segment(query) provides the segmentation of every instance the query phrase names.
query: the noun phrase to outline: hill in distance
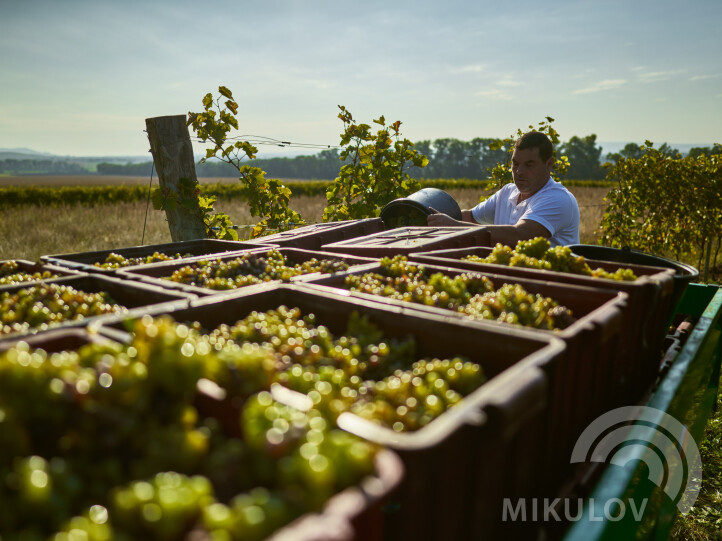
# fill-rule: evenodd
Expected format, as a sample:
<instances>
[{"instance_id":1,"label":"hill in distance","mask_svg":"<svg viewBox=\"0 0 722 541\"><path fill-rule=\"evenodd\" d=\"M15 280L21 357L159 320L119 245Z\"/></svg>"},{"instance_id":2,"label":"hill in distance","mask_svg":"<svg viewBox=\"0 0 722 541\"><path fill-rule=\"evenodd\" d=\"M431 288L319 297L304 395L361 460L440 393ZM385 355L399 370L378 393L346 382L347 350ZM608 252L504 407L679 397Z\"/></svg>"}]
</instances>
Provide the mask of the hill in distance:
<instances>
[{"instance_id":1,"label":"hill in distance","mask_svg":"<svg viewBox=\"0 0 722 541\"><path fill-rule=\"evenodd\" d=\"M36 151L31 149L23 148L0 148L0 160L10 159L23 160L29 159L67 161L78 163L90 163L94 164L106 162L107 163L139 163L151 161L150 154L139 156L108 156L94 157L72 156L63 156L50 153Z\"/></svg>"}]
</instances>

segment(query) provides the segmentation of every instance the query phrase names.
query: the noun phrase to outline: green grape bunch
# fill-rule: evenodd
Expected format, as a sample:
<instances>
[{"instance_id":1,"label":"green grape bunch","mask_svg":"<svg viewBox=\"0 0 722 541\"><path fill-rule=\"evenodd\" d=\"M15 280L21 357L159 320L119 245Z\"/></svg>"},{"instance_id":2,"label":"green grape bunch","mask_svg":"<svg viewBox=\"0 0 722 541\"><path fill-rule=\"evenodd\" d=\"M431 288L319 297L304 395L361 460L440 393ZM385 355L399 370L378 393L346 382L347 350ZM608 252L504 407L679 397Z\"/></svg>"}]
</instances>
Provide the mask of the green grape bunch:
<instances>
[{"instance_id":1,"label":"green grape bunch","mask_svg":"<svg viewBox=\"0 0 722 541\"><path fill-rule=\"evenodd\" d=\"M44 330L66 321L72 321L104 314L124 312L128 309L116 303L106 292L90 293L79 290L67 285L50 283L24 288L14 292L0 292L0 335L31 330Z\"/></svg>"},{"instance_id":2,"label":"green grape bunch","mask_svg":"<svg viewBox=\"0 0 722 541\"><path fill-rule=\"evenodd\" d=\"M192 254L183 254L177 253L173 255L163 253L156 251L152 254L144 257L124 257L123 255L113 252L108 255L104 260L93 263L95 267L107 269L114 269L131 266L142 265L158 262L175 260L192 256Z\"/></svg>"},{"instance_id":3,"label":"green grape bunch","mask_svg":"<svg viewBox=\"0 0 722 541\"><path fill-rule=\"evenodd\" d=\"M346 276L345 287L349 290L392 298L397 300L448 309L462 313L475 319L488 319L506 323L550 330L564 329L573 323L574 317L570 310L552 299L527 292L520 284L505 284L498 290L489 278L478 273L463 273L456 276L449 276L441 272L431 273L423 266L409 263L407 257L399 255L394 257L380 259L381 270L377 272Z\"/></svg>"},{"instance_id":4,"label":"green grape bunch","mask_svg":"<svg viewBox=\"0 0 722 541\"><path fill-rule=\"evenodd\" d=\"M248 253L233 259L224 261L220 259L212 260L202 260L182 267L173 272L171 276L164 278L171 281L216 290L223 290L234 289L250 285L279 280L288 282L292 277L316 272L327 273L339 272L348 269L348 264L339 259L319 259L314 258L298 264L291 265L283 254L275 249L271 249L266 254Z\"/></svg>"},{"instance_id":5,"label":"green grape bunch","mask_svg":"<svg viewBox=\"0 0 722 541\"><path fill-rule=\"evenodd\" d=\"M319 510L335 494L375 471L376 447L336 428L317 410L300 411L271 399L269 380L244 397L237 421L241 437L225 433L219 420L196 408L198 382L207 378L231 394L239 390L232 385L234 372L268 369L256 362L264 346L200 332L198 324L186 325L165 317L144 316L132 323L130 343L90 343L78 349L50 354L21 342L0 355L0 440L7 443L0 457L0 499L8 504L0 507L0 531L14 539L144 539L164 541L186 538L194 532L203 532L219 539L264 539L300 515ZM297 309L284 310L283 322L297 328L289 314L299 314Z\"/></svg>"},{"instance_id":6,"label":"green grape bunch","mask_svg":"<svg viewBox=\"0 0 722 541\"><path fill-rule=\"evenodd\" d=\"M47 270L33 272L31 273L20 270L20 266L17 261L9 260L0 264L0 285L13 285L25 282L43 280L57 277L58 275Z\"/></svg>"},{"instance_id":7,"label":"green grape bunch","mask_svg":"<svg viewBox=\"0 0 722 541\"><path fill-rule=\"evenodd\" d=\"M381 272L350 275L345 278L345 287L351 290L393 298L399 300L455 310L467 303L474 294L490 290L493 286L486 277L468 273L451 278L441 273L429 274L424 266L417 266L408 262L407 256L395 256L392 258L381 258Z\"/></svg>"},{"instance_id":8,"label":"green grape bunch","mask_svg":"<svg viewBox=\"0 0 722 541\"><path fill-rule=\"evenodd\" d=\"M601 268L591 269L584 257L575 255L568 246L558 246L551 248L548 240L542 237L538 237L534 239L519 241L514 249L508 246L498 243L492 250L491 254L484 258L474 255L465 256L463 260L475 262L488 263L514 267L520 267L541 269L620 281L633 281L638 278L631 269L620 268L613 272L609 272Z\"/></svg>"},{"instance_id":9,"label":"green grape bunch","mask_svg":"<svg viewBox=\"0 0 722 541\"><path fill-rule=\"evenodd\" d=\"M480 365L458 357L453 359L418 360L407 370L395 370L393 374L372 385L368 385L362 399L353 404L351 411L360 416L389 427L398 432L414 431L424 427L448 409L460 403L462 399L484 383L486 378Z\"/></svg>"},{"instance_id":10,"label":"green grape bunch","mask_svg":"<svg viewBox=\"0 0 722 541\"><path fill-rule=\"evenodd\" d=\"M198 322L176 322L169 316L144 316L128 323L131 339L128 343L92 342L75 350L47 353L21 342L0 354L0 440L8 443L0 457L0 499L9 504L0 508L0 531L13 538L68 540L82 537L90 540L127 539L172 540L207 534L212 539L264 539L302 514L320 510L333 495L373 473L378 448L334 427L337 415L349 411L398 432L419 430L455 406L487 380L480 364L462 358L420 359L413 336L391 337L362 314L350 313L346 330L335 335L312 314L291 306L253 313L236 322L205 331ZM206 380L225 394L221 406L234 406L228 411L202 408L200 386ZM302 411L273 397L278 384L306 395L307 405ZM238 431L230 431L225 424L229 411Z\"/></svg>"},{"instance_id":11,"label":"green grape bunch","mask_svg":"<svg viewBox=\"0 0 722 541\"><path fill-rule=\"evenodd\" d=\"M414 337L390 338L364 316L351 312L345 333L336 337L311 314L302 315L300 309L281 306L274 310L253 313L232 325L223 325L210 332L211 342L218 344L242 344L246 348L248 341L273 351L277 361L265 365L264 369L273 381L308 397L316 410L332 422L344 411L351 411L396 431L412 431L423 427L479 387L485 380L480 365L460 358L451 361L418 359ZM389 415L381 402L397 400L399 406L406 404L408 398L410 412L407 417L401 408L399 416ZM428 377L430 384L417 388L418 376L433 372ZM429 398L430 406L425 406L429 389L434 390L437 398Z\"/></svg>"}]
</instances>

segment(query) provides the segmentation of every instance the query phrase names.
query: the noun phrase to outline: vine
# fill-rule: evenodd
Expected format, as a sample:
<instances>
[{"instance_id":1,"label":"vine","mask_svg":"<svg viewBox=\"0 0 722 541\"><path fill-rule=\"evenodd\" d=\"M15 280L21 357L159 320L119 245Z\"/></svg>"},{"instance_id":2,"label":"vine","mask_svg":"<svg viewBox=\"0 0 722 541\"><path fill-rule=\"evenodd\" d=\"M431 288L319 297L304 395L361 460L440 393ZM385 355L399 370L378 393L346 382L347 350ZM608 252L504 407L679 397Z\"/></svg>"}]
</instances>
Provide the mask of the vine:
<instances>
[{"instance_id":1,"label":"vine","mask_svg":"<svg viewBox=\"0 0 722 541\"><path fill-rule=\"evenodd\" d=\"M409 165L424 167L429 163L428 158L415 150L411 141L401 138L400 129L401 121L397 121L387 126L384 115L372 121L382 128L374 132L369 124L357 124L352 115L344 106L339 105L340 112L338 116L344 124L344 131L341 135L341 145L345 147L339 156L342 161L351 160L340 168L339 174L327 191L327 206L323 215L323 221L346 220L378 216L382 207L394 199L406 196L420 188L419 182L411 178L405 168Z\"/></svg>"},{"instance_id":2,"label":"vine","mask_svg":"<svg viewBox=\"0 0 722 541\"><path fill-rule=\"evenodd\" d=\"M393 199L406 196L420 188L419 182L411 178L406 169L410 166L425 167L429 159L415 150L411 141L400 136L401 120L387 126L383 116L372 121L382 127L374 133L368 124L357 124L348 110L341 104L339 117L344 124L344 132L341 136L341 145L345 147L339 157L343 164L337 177L326 191L327 202L322 221L347 220L378 216L382 207ZM213 146L207 149L201 163L212 157L233 166L239 171L239 179L242 183L241 196L249 203L251 215L260 219L251 232L251 237L261 236L271 228L283 224L304 224L302 217L288 206L292 191L277 179L266 179L263 169L242 164L243 159L255 159L258 149L247 141L230 142L229 134L233 129L238 130L238 105L228 87L219 86L216 99L210 92L203 99L203 112L189 112L187 123L204 143L210 142ZM238 238L228 215L213 212L214 196L203 197L196 185L183 187L181 196L177 197L167 191L154 195L154 206L163 209L180 204L187 208L197 205L209 233L218 229L220 238Z\"/></svg>"},{"instance_id":3,"label":"vine","mask_svg":"<svg viewBox=\"0 0 722 541\"><path fill-rule=\"evenodd\" d=\"M695 259L703 275L713 270L718 253L722 227L722 155L702 155L695 157L668 156L661 149L655 149L652 142L645 141L640 158L621 158L614 166L608 165L607 179L617 182L606 198L607 208L601 220L602 243L617 247L629 247L652 253L669 254L678 260L686 258ZM711 255L716 241L717 250Z\"/></svg>"},{"instance_id":4,"label":"vine","mask_svg":"<svg viewBox=\"0 0 722 541\"><path fill-rule=\"evenodd\" d=\"M229 89L219 85L219 95L215 100L211 93L206 94L202 102L205 111L199 113L189 112L187 124L191 126L202 141L212 143L214 147L206 149L206 154L201 160L201 164L210 158L216 158L235 167L239 174L239 180L243 183L242 196L249 204L251 215L260 219L251 230L252 239L265 234L270 229L285 223L304 224L303 218L288 206L292 191L277 179L267 179L262 169L240 163L245 159L254 159L259 149L246 141L238 141L229 144L229 134L232 129L238 130L239 125L236 116L238 112L238 105ZM211 212L215 198L207 198L205 204L211 208L202 212L216 226L235 232L227 227L232 223L227 215Z\"/></svg>"}]
</instances>

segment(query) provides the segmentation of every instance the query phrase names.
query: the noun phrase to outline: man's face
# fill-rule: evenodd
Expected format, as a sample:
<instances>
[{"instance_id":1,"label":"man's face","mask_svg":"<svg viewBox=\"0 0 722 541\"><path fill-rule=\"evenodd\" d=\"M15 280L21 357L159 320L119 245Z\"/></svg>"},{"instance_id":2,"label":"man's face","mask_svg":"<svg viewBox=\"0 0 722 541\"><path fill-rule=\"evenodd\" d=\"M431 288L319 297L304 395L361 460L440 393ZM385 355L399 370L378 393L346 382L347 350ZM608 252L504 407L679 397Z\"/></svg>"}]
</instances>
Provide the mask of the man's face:
<instances>
[{"instance_id":1,"label":"man's face","mask_svg":"<svg viewBox=\"0 0 722 541\"><path fill-rule=\"evenodd\" d=\"M541 189L546 183L550 175L554 161L552 156L545 163L541 158L537 147L526 149L515 149L512 156L512 173L515 184L523 196L529 197Z\"/></svg>"}]
</instances>

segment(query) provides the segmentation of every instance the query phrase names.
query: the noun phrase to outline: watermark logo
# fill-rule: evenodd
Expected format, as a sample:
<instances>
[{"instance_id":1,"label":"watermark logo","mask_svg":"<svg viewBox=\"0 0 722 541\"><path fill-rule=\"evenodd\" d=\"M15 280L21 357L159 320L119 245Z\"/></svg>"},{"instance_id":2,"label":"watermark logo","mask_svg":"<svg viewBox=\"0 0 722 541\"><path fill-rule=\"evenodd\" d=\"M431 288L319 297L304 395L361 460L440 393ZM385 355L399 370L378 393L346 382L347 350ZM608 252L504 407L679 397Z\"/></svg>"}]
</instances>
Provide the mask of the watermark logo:
<instances>
[{"instance_id":1,"label":"watermark logo","mask_svg":"<svg viewBox=\"0 0 722 541\"><path fill-rule=\"evenodd\" d=\"M642 461L647 467L649 480L658 486L676 505L681 514L688 513L697 499L702 478L702 467L700 454L696 443L685 426L673 417L658 409L644 406L630 406L615 409L600 416L587 427L577 440L571 455L571 463L591 462L608 463L623 467L634 461ZM610 498L605 501L564 498L520 499L515 502L505 497L503 504L503 521L579 521L584 515L587 508L589 521L620 521L629 513L638 521L642 520L648 502L646 498L638 502L633 499Z\"/></svg>"},{"instance_id":2,"label":"watermark logo","mask_svg":"<svg viewBox=\"0 0 722 541\"><path fill-rule=\"evenodd\" d=\"M569 498L519 499L515 503L506 497L503 502L502 520L515 522L522 521L530 521L559 522L565 519L570 522L579 521L585 514L585 500L581 498ZM644 499L638 502L630 498L623 500L619 498L610 498L601 505L597 505L592 497L588 503L588 520L592 522L600 522L605 520L614 522L622 520L629 511L637 522L642 520L648 501Z\"/></svg>"},{"instance_id":3,"label":"watermark logo","mask_svg":"<svg viewBox=\"0 0 722 541\"><path fill-rule=\"evenodd\" d=\"M702 467L700 454L697 445L685 426L673 417L658 409L644 406L629 406L615 409L603 414L591 423L579 437L572 452L570 463L589 462L609 463L623 467L631 461L642 460L648 468L648 479L662 489L675 504L682 515L688 513L697 499L702 478Z\"/></svg>"}]
</instances>

